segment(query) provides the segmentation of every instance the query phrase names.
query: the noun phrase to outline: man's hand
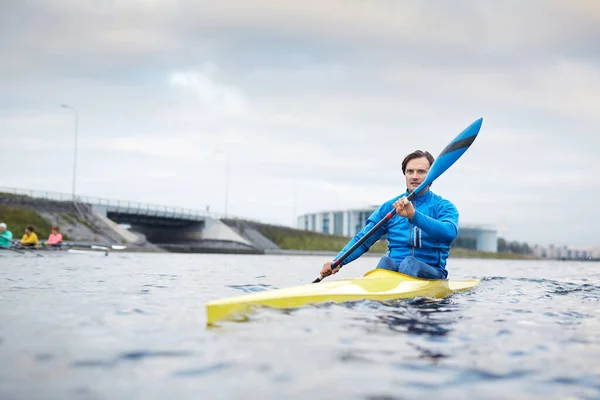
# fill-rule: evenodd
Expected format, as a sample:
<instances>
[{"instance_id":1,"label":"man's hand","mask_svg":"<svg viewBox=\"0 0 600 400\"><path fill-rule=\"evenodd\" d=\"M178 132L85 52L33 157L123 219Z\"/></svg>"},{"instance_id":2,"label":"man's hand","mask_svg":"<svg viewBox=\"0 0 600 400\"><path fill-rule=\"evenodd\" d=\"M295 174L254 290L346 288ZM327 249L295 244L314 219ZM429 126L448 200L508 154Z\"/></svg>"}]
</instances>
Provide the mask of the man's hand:
<instances>
[{"instance_id":1,"label":"man's hand","mask_svg":"<svg viewBox=\"0 0 600 400\"><path fill-rule=\"evenodd\" d=\"M340 270L341 266L337 266L336 268L332 270L331 267L333 263L334 262L328 262L324 264L321 273L321 277L324 278L327 276L335 274Z\"/></svg>"},{"instance_id":2,"label":"man's hand","mask_svg":"<svg viewBox=\"0 0 600 400\"><path fill-rule=\"evenodd\" d=\"M396 211L397 215L402 217L406 217L411 220L414 216L415 212L415 210L411 202L404 204L404 201L405 197L402 197L395 202L394 201L393 206Z\"/></svg>"}]
</instances>

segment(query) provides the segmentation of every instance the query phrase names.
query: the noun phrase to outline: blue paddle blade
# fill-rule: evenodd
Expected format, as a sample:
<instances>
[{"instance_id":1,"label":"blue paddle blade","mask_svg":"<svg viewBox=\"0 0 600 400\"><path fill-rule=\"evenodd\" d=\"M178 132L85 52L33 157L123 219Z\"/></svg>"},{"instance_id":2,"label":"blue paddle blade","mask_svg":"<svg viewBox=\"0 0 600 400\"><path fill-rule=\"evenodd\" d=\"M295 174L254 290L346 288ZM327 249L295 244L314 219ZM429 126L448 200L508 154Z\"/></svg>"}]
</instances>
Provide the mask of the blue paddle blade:
<instances>
[{"instance_id":1,"label":"blue paddle blade","mask_svg":"<svg viewBox=\"0 0 600 400\"><path fill-rule=\"evenodd\" d=\"M428 186L458 160L467 150L475 140L480 130L482 124L483 118L479 118L464 130L451 142L447 145L434 162L426 178L411 194L418 194Z\"/></svg>"}]
</instances>

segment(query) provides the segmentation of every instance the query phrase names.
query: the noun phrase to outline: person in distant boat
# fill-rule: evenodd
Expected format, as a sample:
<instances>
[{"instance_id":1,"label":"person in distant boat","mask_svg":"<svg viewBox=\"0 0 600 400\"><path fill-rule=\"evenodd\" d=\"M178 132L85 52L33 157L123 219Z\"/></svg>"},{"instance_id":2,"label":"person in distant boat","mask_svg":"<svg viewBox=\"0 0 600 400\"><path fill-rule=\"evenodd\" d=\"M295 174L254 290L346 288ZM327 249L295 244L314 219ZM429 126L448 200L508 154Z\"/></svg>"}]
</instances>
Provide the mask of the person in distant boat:
<instances>
[{"instance_id":1,"label":"person in distant boat","mask_svg":"<svg viewBox=\"0 0 600 400\"><path fill-rule=\"evenodd\" d=\"M425 279L447 279L446 263L451 245L458 233L459 212L452 202L432 192L429 186L415 196L412 201L404 205L403 200L424 181L435 158L427 151L416 150L405 157L402 163L402 171L405 177L407 189L405 193L387 201L371 214L362 230L356 234L334 259L336 260L388 214L393 209L396 214L382 226L333 270L331 268L333 262L324 263L320 276L325 277L338 272L340 267L353 261L369 250L372 245L384 235L387 235L388 245L387 255L381 258L377 267Z\"/></svg>"},{"instance_id":2,"label":"person in distant boat","mask_svg":"<svg viewBox=\"0 0 600 400\"><path fill-rule=\"evenodd\" d=\"M51 232L46 242L46 244L53 248L60 248L62 245L63 238L58 227L57 226L53 226L51 230Z\"/></svg>"},{"instance_id":3,"label":"person in distant boat","mask_svg":"<svg viewBox=\"0 0 600 400\"><path fill-rule=\"evenodd\" d=\"M4 222L0 223L0 247L9 248L11 245L13 236L11 231L7 230L7 226Z\"/></svg>"},{"instance_id":4,"label":"person in distant boat","mask_svg":"<svg viewBox=\"0 0 600 400\"><path fill-rule=\"evenodd\" d=\"M38 243L38 238L34 228L32 225L27 225L25 231L25 233L22 238L20 242L20 245L24 247L37 247Z\"/></svg>"}]
</instances>

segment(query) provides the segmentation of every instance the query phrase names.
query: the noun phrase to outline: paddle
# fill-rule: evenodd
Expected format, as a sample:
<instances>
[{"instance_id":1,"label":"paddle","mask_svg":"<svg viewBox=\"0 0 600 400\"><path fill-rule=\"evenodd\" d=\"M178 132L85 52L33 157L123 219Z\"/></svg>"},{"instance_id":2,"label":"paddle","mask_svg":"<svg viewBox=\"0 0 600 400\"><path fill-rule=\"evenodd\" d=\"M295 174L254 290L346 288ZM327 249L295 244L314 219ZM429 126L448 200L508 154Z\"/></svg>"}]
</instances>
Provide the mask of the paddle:
<instances>
[{"instance_id":1,"label":"paddle","mask_svg":"<svg viewBox=\"0 0 600 400\"><path fill-rule=\"evenodd\" d=\"M7 247L9 248L1 248L4 249L15 252L21 254L27 254L27 253L31 254L31 251L33 251L36 249L31 249L23 248L26 250L22 250L11 247ZM38 253L33 253L38 257L43 257L42 255Z\"/></svg>"},{"instance_id":2,"label":"paddle","mask_svg":"<svg viewBox=\"0 0 600 400\"><path fill-rule=\"evenodd\" d=\"M0 250L4 250L17 252L17 253L21 254L25 254L25 252L23 251L18 250L14 248L8 247L0 247Z\"/></svg>"},{"instance_id":3,"label":"paddle","mask_svg":"<svg viewBox=\"0 0 600 400\"><path fill-rule=\"evenodd\" d=\"M445 147L440 154L431 167L424 181L412 192L403 200L405 204L412 200L417 194L421 192L458 160L472 144L477 136L481 127L483 118L479 118L466 128ZM331 265L332 270L339 266L343 260L351 254L375 232L396 214L395 209L392 209L387 215L372 228L349 249L341 255L341 257L334 261ZM320 276L311 283L318 283L325 278Z\"/></svg>"},{"instance_id":4,"label":"paddle","mask_svg":"<svg viewBox=\"0 0 600 400\"><path fill-rule=\"evenodd\" d=\"M112 249L113 250L122 250L126 249L126 246L116 245L103 246L101 245L91 245L92 250L93 249L106 250Z\"/></svg>"},{"instance_id":5,"label":"paddle","mask_svg":"<svg viewBox=\"0 0 600 400\"><path fill-rule=\"evenodd\" d=\"M103 245L87 244L81 243L71 243L67 244L63 244L63 246L71 248L75 247L82 248L88 248L96 250L124 250L128 247L127 246L121 245L111 245L109 244Z\"/></svg>"}]
</instances>

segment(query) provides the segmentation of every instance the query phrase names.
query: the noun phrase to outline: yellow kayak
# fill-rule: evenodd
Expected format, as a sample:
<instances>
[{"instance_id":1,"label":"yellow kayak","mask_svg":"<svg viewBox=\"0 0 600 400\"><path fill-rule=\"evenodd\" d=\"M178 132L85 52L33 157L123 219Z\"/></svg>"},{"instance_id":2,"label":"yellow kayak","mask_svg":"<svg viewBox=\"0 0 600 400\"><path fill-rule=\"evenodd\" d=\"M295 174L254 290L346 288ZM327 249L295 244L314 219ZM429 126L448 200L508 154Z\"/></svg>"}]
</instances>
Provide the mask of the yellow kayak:
<instances>
[{"instance_id":1,"label":"yellow kayak","mask_svg":"<svg viewBox=\"0 0 600 400\"><path fill-rule=\"evenodd\" d=\"M244 316L258 306L283 309L299 308L306 305L327 302L339 302L363 300L388 300L418 297L443 298L455 292L471 289L479 285L480 280L471 280L455 281L442 279L438 280L430 280L417 278L407 275L382 269L375 269L368 272L362 277L349 279L325 281L317 284L309 284L288 288L272 290L218 300L207 303L206 307L207 315L207 324L211 325L218 321Z\"/></svg>"}]
</instances>

